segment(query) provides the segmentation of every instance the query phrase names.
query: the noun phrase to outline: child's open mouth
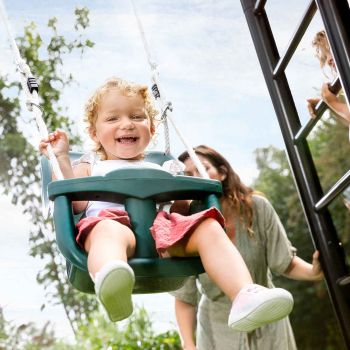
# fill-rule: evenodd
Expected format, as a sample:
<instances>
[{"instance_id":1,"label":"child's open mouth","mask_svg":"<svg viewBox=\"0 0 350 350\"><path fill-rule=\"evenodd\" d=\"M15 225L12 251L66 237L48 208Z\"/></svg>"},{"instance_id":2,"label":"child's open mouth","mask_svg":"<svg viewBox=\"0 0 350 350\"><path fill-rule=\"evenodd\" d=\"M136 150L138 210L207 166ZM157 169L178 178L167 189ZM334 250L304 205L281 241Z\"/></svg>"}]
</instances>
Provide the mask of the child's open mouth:
<instances>
[{"instance_id":1,"label":"child's open mouth","mask_svg":"<svg viewBox=\"0 0 350 350\"><path fill-rule=\"evenodd\" d=\"M119 137L118 139L117 137L117 142L124 144L130 144L135 143L138 139L138 137Z\"/></svg>"}]
</instances>

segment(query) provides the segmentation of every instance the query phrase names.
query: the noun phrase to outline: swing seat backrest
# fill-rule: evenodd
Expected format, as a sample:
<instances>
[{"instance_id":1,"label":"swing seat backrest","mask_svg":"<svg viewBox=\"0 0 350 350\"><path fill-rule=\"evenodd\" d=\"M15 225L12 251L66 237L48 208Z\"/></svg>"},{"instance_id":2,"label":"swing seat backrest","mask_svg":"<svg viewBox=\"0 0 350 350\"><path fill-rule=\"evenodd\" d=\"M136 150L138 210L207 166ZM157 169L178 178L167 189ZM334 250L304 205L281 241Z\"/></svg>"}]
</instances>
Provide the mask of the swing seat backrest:
<instances>
[{"instance_id":1,"label":"swing seat backrest","mask_svg":"<svg viewBox=\"0 0 350 350\"><path fill-rule=\"evenodd\" d=\"M43 182L47 184L47 195L54 203L54 223L56 235L56 239L59 249L67 261L67 268L68 278L75 288L86 293L94 293L94 287L87 270L87 255L76 243L76 218L73 214L71 202L77 200L99 200L123 203L130 217L133 230L136 237L136 248L135 255L128 262L135 272L136 281L133 293L152 293L170 291L180 288L189 276L205 272L199 257L177 258L159 258L149 229L152 225L157 212L155 203L166 202L181 199L194 199L201 200L206 207L219 206L218 196L222 193L220 181L203 179L178 175L172 175L162 170L145 168L126 168L110 172L104 176L94 176L83 178L70 179L51 182L44 177ZM145 160L154 162L161 165L165 161L172 158L160 152L152 152L147 154ZM42 167L49 168L48 162L43 158ZM41 174L50 172L46 169ZM74 153L73 158L78 156Z\"/></svg>"}]
</instances>

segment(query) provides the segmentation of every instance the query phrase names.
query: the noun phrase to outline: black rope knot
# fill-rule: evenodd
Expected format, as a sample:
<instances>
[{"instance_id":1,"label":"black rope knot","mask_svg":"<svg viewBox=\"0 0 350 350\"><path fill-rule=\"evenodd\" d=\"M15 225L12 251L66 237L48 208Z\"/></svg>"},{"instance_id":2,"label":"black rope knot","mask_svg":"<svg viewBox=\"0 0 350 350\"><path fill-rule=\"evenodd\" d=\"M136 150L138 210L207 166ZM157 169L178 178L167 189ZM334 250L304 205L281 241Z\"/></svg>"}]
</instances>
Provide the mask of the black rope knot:
<instances>
[{"instance_id":1,"label":"black rope knot","mask_svg":"<svg viewBox=\"0 0 350 350\"><path fill-rule=\"evenodd\" d=\"M154 98L156 99L160 98L160 94L157 84L153 84L155 85L151 85L153 86L151 87Z\"/></svg>"},{"instance_id":2,"label":"black rope knot","mask_svg":"<svg viewBox=\"0 0 350 350\"><path fill-rule=\"evenodd\" d=\"M34 90L38 92L39 90L39 86L35 78L33 77L28 77L27 82L27 84L28 88L31 94Z\"/></svg>"}]
</instances>

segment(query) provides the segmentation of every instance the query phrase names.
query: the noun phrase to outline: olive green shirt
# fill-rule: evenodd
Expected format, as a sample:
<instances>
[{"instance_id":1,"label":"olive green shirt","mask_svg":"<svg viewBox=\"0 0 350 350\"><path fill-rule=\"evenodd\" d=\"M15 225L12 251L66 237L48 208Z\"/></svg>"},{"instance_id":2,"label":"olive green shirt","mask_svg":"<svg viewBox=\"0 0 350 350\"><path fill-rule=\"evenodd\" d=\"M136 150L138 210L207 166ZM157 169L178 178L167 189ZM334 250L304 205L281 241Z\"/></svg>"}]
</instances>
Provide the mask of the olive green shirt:
<instances>
[{"instance_id":1,"label":"olive green shirt","mask_svg":"<svg viewBox=\"0 0 350 350\"><path fill-rule=\"evenodd\" d=\"M226 325L231 307L231 301L209 278L207 274L200 274L197 279L193 275L182 288L172 293L176 298L193 305L197 305L199 288L201 297L198 305L197 322L197 349L205 350L295 350L296 346L291 326L288 317L277 322L262 327L250 333L234 331ZM257 195L253 195L253 222L254 238L250 238L244 224L237 219L235 227L235 243L245 261L255 283L269 287L273 287L271 272L278 274L283 274L290 264L295 252L275 211L267 199Z\"/></svg>"}]
</instances>

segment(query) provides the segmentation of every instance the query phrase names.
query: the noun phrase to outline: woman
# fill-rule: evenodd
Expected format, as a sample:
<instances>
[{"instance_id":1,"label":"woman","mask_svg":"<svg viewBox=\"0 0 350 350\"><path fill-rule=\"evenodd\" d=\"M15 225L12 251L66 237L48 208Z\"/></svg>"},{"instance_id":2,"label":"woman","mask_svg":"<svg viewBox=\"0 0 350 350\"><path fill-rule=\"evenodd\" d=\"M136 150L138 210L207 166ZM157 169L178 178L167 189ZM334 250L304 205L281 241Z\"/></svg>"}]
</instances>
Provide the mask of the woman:
<instances>
[{"instance_id":1,"label":"woman","mask_svg":"<svg viewBox=\"0 0 350 350\"><path fill-rule=\"evenodd\" d=\"M291 246L284 229L276 213L269 201L243 184L226 159L216 151L206 146L199 146L194 149L211 178L221 181L223 189L223 195L221 199L221 209L226 221L226 230L229 237L236 245L246 263L254 282L272 288L271 271L293 279L315 281L320 280L324 277L318 260L318 252L314 253L313 264L309 264L295 255L295 249ZM254 350L277 349L291 350L296 348L293 332L288 317L249 333L236 332L228 328L226 322L230 309L230 301L216 285L204 274L198 276L198 285L201 296L198 307L197 324L197 346L194 339L194 331L196 316L196 307L198 295L196 277L191 278L184 287L173 293L176 299L175 304L176 316L184 350L213 350L246 349ZM178 157L185 165L185 175L199 176L196 168L186 151Z\"/></svg>"}]
</instances>

